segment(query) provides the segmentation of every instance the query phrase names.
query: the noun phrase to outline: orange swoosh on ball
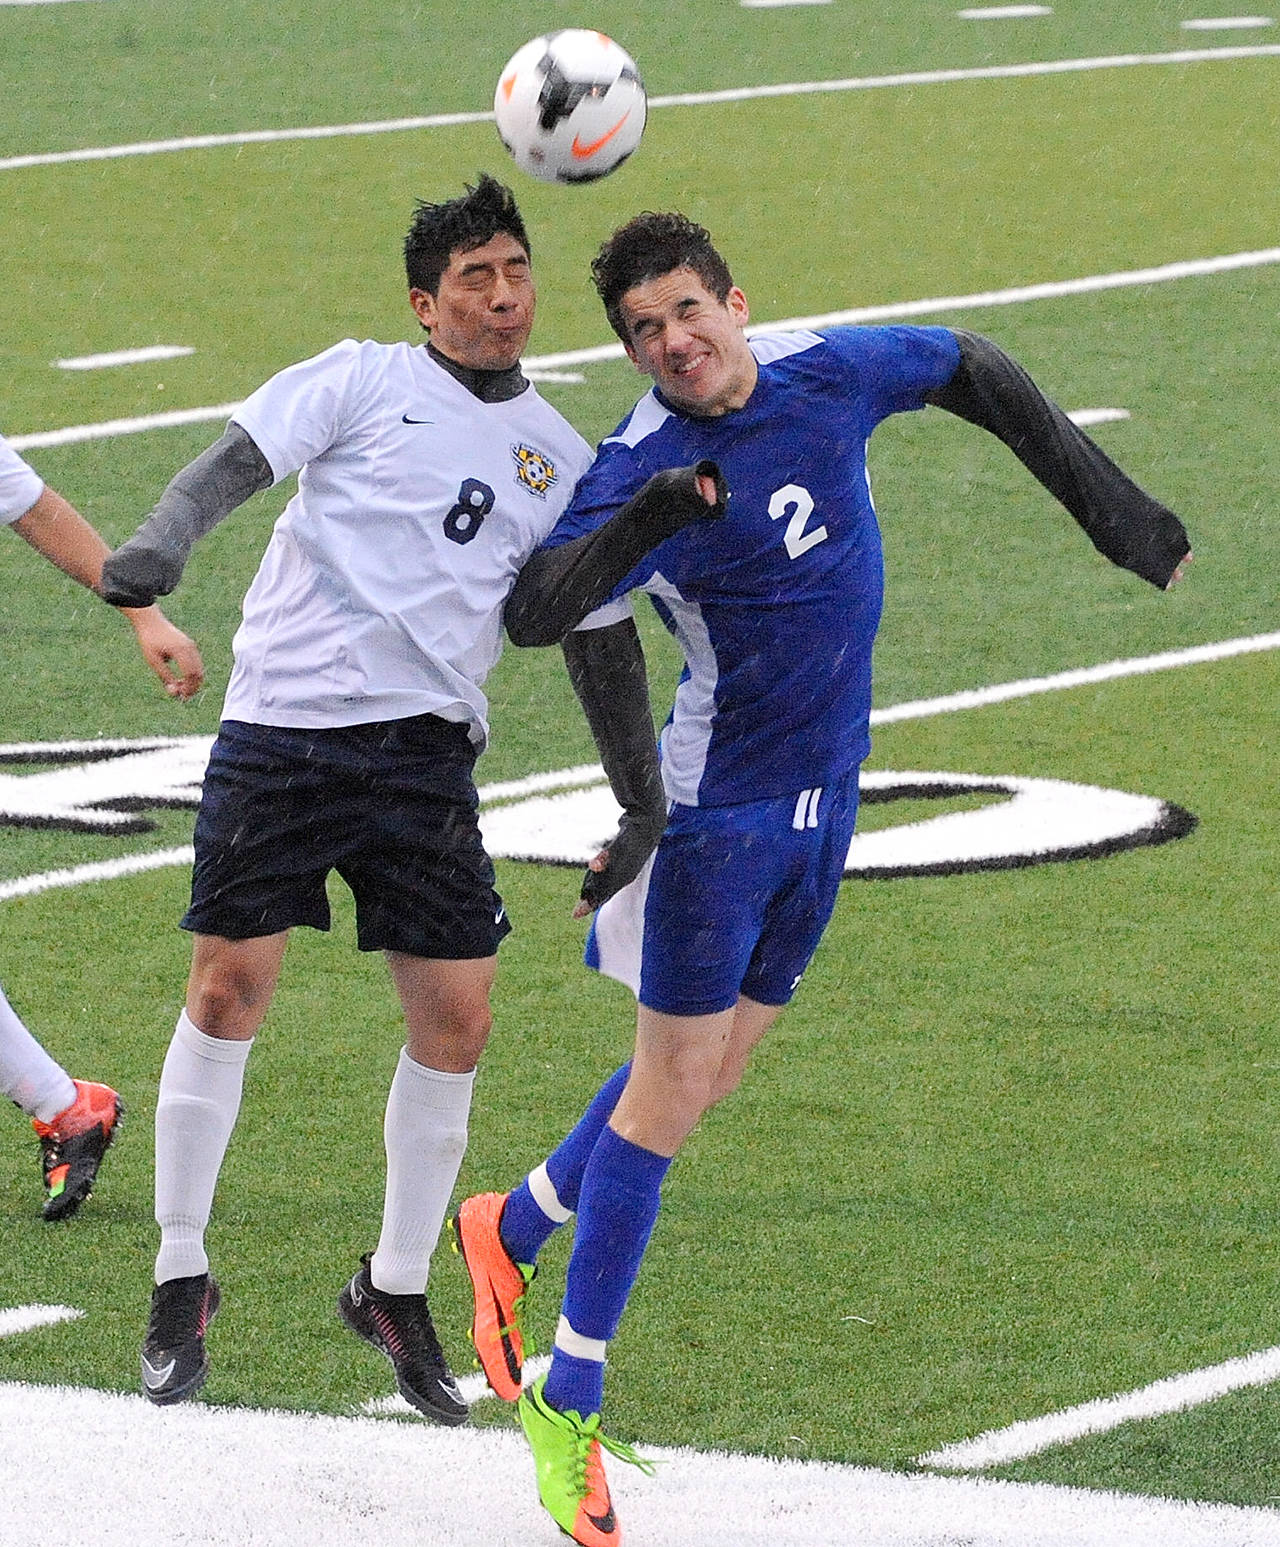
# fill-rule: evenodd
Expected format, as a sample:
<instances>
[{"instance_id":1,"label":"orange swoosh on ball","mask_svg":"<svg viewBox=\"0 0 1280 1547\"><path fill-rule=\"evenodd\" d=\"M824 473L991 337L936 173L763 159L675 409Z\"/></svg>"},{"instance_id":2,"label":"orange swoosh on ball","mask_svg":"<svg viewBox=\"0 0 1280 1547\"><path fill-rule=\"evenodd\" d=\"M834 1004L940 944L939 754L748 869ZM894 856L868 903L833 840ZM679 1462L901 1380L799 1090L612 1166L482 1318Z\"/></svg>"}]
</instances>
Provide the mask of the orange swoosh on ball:
<instances>
[{"instance_id":1,"label":"orange swoosh on ball","mask_svg":"<svg viewBox=\"0 0 1280 1547\"><path fill-rule=\"evenodd\" d=\"M571 154L578 159L587 159L600 150L612 137L618 133L630 115L629 109L618 122L597 139L584 145L576 134L571 146Z\"/></svg>"},{"instance_id":2,"label":"orange swoosh on ball","mask_svg":"<svg viewBox=\"0 0 1280 1547\"><path fill-rule=\"evenodd\" d=\"M510 99L516 79L516 74L513 72L510 76L501 81L501 88L503 95L506 100Z\"/></svg>"}]
</instances>

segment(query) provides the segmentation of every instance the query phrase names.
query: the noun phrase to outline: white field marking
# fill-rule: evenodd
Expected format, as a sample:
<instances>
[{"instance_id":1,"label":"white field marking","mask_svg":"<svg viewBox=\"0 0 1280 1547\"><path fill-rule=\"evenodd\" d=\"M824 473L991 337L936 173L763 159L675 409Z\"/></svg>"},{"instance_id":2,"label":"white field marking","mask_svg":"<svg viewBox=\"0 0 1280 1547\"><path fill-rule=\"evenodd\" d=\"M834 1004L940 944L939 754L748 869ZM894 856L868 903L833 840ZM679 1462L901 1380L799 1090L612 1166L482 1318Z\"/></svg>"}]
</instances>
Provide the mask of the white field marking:
<instances>
[{"instance_id":1,"label":"white field marking","mask_svg":"<svg viewBox=\"0 0 1280 1547\"><path fill-rule=\"evenodd\" d=\"M1067 416L1071 421L1082 428L1099 424L1129 420L1131 416L1128 410L1112 408L1097 408L1095 409L1083 409L1070 411Z\"/></svg>"},{"instance_id":2,"label":"white field marking","mask_svg":"<svg viewBox=\"0 0 1280 1547\"><path fill-rule=\"evenodd\" d=\"M24 1306L0 1309L0 1338L16 1335L39 1328L82 1318L86 1314L82 1310L60 1305L32 1304Z\"/></svg>"},{"instance_id":3,"label":"white field marking","mask_svg":"<svg viewBox=\"0 0 1280 1547\"><path fill-rule=\"evenodd\" d=\"M360 1405L360 1414L370 1417L405 1417L427 1421L403 1396L397 1392L387 1396L371 1399ZM470 1405L496 1397L482 1372L472 1372L457 1378L457 1384L464 1401ZM523 1381L526 1386L550 1369L551 1356L537 1356L526 1361L523 1368Z\"/></svg>"},{"instance_id":4,"label":"white field marking","mask_svg":"<svg viewBox=\"0 0 1280 1547\"><path fill-rule=\"evenodd\" d=\"M833 0L739 0L740 6L744 8L779 8L791 6L828 4Z\"/></svg>"},{"instance_id":5,"label":"white field marking","mask_svg":"<svg viewBox=\"0 0 1280 1547\"><path fill-rule=\"evenodd\" d=\"M62 370L83 371L164 360L192 355L195 351L189 346L157 345L117 351L100 353L83 356L63 358L52 363Z\"/></svg>"},{"instance_id":6,"label":"white field marking","mask_svg":"<svg viewBox=\"0 0 1280 1547\"><path fill-rule=\"evenodd\" d=\"M118 437L158 429L226 419L241 405L235 403L173 411L65 428L18 437L7 437L17 449L36 449Z\"/></svg>"},{"instance_id":7,"label":"white field marking","mask_svg":"<svg viewBox=\"0 0 1280 1547\"><path fill-rule=\"evenodd\" d=\"M1279 649L1279 632L1220 642L1072 670L1037 679L1029 679L871 710L870 723L874 726L979 708L1034 695ZM193 849L184 846L0 882L0 901L171 866L192 864ZM592 785L604 777L600 764L591 764L480 786L479 793L482 805L518 799L532 794ZM104 745L100 742L26 744L27 751L80 747L90 750Z\"/></svg>"},{"instance_id":8,"label":"white field marking","mask_svg":"<svg viewBox=\"0 0 1280 1547\"><path fill-rule=\"evenodd\" d=\"M1010 287L1005 289L882 304L750 325L746 331L749 336L760 333L890 321L898 319L973 310L1213 276L1223 273L1280 264L1280 247L1181 261L1151 267ZM539 368L592 363L625 357L621 343L613 343L532 358L527 364Z\"/></svg>"},{"instance_id":9,"label":"white field marking","mask_svg":"<svg viewBox=\"0 0 1280 1547\"><path fill-rule=\"evenodd\" d=\"M531 366L523 370L525 375L530 381L569 384L584 384L585 376L580 372L572 372L548 370L542 370Z\"/></svg>"},{"instance_id":10,"label":"white field marking","mask_svg":"<svg viewBox=\"0 0 1280 1547\"><path fill-rule=\"evenodd\" d=\"M1184 20L1180 23L1181 29L1193 31L1244 30L1267 27L1274 25L1273 18L1257 16L1238 16L1234 17L1191 19Z\"/></svg>"},{"instance_id":11,"label":"white field marking","mask_svg":"<svg viewBox=\"0 0 1280 1547\"><path fill-rule=\"evenodd\" d=\"M1161 653L1147 657L1119 660L1088 668L1070 670L1037 679L1026 679L940 697L909 702L872 711L870 721L873 726L978 708L1030 696L1231 658L1240 655L1280 649L1280 631Z\"/></svg>"},{"instance_id":12,"label":"white field marking","mask_svg":"<svg viewBox=\"0 0 1280 1547\"><path fill-rule=\"evenodd\" d=\"M36 1542L47 1538L49 1520L84 1518L84 1501L92 1498L94 1547L135 1547L138 1542L171 1543L194 1532L205 1547L344 1547L348 1544L516 1547L552 1540L553 1527L538 1503L528 1450L516 1427L458 1428L185 1403L158 1409L141 1397L74 1387L0 1384L0 1486L7 1542ZM618 1463L610 1464L610 1487L635 1547L889 1547L1280 1547L1280 1514L1267 1510L971 1478L885 1473L869 1468L644 1446L641 1452L662 1461L655 1478ZM48 1466L49 1434L74 1464Z\"/></svg>"},{"instance_id":13,"label":"white field marking","mask_svg":"<svg viewBox=\"0 0 1280 1547\"><path fill-rule=\"evenodd\" d=\"M1017 19L1053 15L1052 7L1037 5L1008 5L1004 6L980 7L963 9L956 12L957 18L969 20L986 20Z\"/></svg>"},{"instance_id":14,"label":"white field marking","mask_svg":"<svg viewBox=\"0 0 1280 1547\"><path fill-rule=\"evenodd\" d=\"M868 323L1009 305L1073 295L1198 278L1280 263L1280 247L1194 260L1185 260L1155 267L1020 286L1000 290L885 304L754 325L747 329L747 334ZM187 409L6 437L15 450L22 451L115 437L232 417L240 403L228 403L205 408ZM545 373L562 367L621 359L625 352L620 342L533 357L522 363L527 374ZM1101 411L1127 417L1126 410Z\"/></svg>"},{"instance_id":15,"label":"white field marking","mask_svg":"<svg viewBox=\"0 0 1280 1547\"><path fill-rule=\"evenodd\" d=\"M65 869L0 882L0 901L39 894L54 889L78 886L99 881L111 880L172 866L190 866L194 861L194 849L188 845L119 858L115 860L89 863Z\"/></svg>"},{"instance_id":16,"label":"white field marking","mask_svg":"<svg viewBox=\"0 0 1280 1547\"><path fill-rule=\"evenodd\" d=\"M1280 1379L1280 1347L1274 1347L1180 1375L1169 1377L1130 1392L1088 1402L1036 1419L1023 1421L939 1449L917 1458L917 1465L953 1470L982 1469L1028 1457L1056 1445L1073 1442L1087 1435L1109 1431L1127 1422L1160 1416L1198 1406L1236 1390L1271 1384Z\"/></svg>"},{"instance_id":17,"label":"white field marking","mask_svg":"<svg viewBox=\"0 0 1280 1547\"><path fill-rule=\"evenodd\" d=\"M649 109L710 105L770 98L1031 77L1137 67L1208 63L1280 55L1280 45L1237 46L1032 62L1011 65L919 71L900 74L763 85L650 97ZM243 145L372 135L442 128L493 121L492 110L437 114L380 121L210 134L15 156L0 159L0 171Z\"/></svg>"}]
</instances>

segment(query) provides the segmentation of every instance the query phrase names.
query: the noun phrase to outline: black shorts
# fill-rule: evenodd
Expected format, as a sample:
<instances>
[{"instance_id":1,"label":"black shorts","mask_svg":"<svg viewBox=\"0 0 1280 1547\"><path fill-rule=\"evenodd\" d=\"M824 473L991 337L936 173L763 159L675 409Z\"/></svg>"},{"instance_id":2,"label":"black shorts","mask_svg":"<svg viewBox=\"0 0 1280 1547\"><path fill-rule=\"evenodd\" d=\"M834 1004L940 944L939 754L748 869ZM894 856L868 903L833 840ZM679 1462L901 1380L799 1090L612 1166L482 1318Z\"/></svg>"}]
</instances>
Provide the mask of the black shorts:
<instances>
[{"instance_id":1,"label":"black shorts","mask_svg":"<svg viewBox=\"0 0 1280 1547\"><path fill-rule=\"evenodd\" d=\"M355 896L358 945L361 950L392 950L432 959L476 959L491 956L510 929L478 829L473 751L466 727L428 714L386 722L312 730L223 721L211 754L196 822L192 901L180 927L198 933L236 939L261 938L301 924L326 931L331 921L325 879L335 869Z\"/></svg>"}]
</instances>

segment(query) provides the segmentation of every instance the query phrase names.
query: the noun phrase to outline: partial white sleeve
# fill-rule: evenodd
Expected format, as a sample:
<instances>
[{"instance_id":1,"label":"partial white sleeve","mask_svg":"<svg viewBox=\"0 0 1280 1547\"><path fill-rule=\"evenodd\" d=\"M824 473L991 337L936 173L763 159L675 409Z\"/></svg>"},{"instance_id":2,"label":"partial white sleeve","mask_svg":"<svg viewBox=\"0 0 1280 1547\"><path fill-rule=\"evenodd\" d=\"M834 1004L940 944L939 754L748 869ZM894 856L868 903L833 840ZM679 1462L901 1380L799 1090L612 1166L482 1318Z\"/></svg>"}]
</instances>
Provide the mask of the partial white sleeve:
<instances>
[{"instance_id":1,"label":"partial white sleeve","mask_svg":"<svg viewBox=\"0 0 1280 1547\"><path fill-rule=\"evenodd\" d=\"M349 397L359 379L361 345L349 338L316 356L282 370L251 394L232 415L232 421L246 431L267 459L276 484L328 449L338 438L347 413Z\"/></svg>"},{"instance_id":2,"label":"partial white sleeve","mask_svg":"<svg viewBox=\"0 0 1280 1547\"><path fill-rule=\"evenodd\" d=\"M25 514L39 499L45 488L44 481L0 435L0 524L11 524Z\"/></svg>"}]
</instances>

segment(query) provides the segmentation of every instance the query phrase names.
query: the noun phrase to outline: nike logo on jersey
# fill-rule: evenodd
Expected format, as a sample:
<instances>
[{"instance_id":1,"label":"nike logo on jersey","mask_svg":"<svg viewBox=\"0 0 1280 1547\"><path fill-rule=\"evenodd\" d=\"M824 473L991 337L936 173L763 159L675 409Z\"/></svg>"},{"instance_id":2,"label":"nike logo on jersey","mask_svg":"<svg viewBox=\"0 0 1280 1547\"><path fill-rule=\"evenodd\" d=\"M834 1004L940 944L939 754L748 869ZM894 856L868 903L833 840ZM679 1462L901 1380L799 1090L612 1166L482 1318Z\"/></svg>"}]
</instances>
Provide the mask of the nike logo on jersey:
<instances>
[{"instance_id":1,"label":"nike logo on jersey","mask_svg":"<svg viewBox=\"0 0 1280 1547\"><path fill-rule=\"evenodd\" d=\"M175 1369L176 1359L171 1361L161 1369L157 1369L144 1356L141 1361L141 1370L143 1382L147 1389L151 1391L157 1391L164 1387Z\"/></svg>"},{"instance_id":2,"label":"nike logo on jersey","mask_svg":"<svg viewBox=\"0 0 1280 1547\"><path fill-rule=\"evenodd\" d=\"M402 423L409 425L426 425L433 424L434 421L415 419L406 414L402 416Z\"/></svg>"}]
</instances>

